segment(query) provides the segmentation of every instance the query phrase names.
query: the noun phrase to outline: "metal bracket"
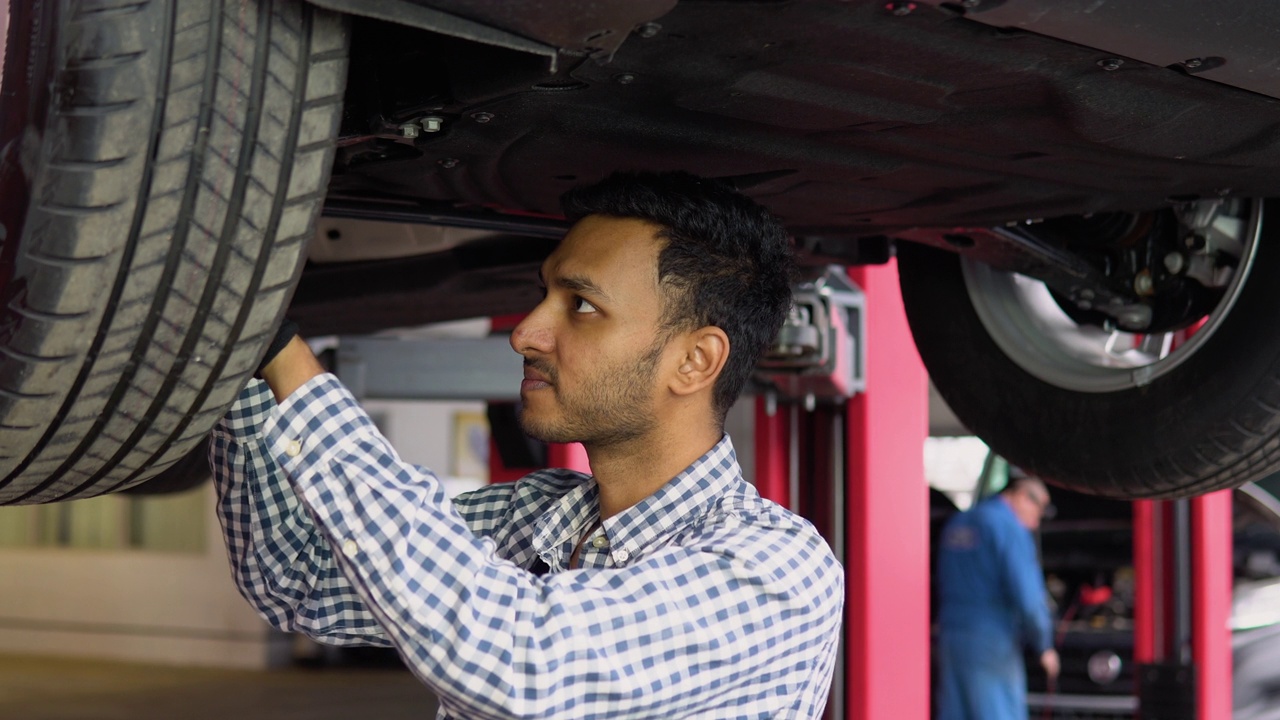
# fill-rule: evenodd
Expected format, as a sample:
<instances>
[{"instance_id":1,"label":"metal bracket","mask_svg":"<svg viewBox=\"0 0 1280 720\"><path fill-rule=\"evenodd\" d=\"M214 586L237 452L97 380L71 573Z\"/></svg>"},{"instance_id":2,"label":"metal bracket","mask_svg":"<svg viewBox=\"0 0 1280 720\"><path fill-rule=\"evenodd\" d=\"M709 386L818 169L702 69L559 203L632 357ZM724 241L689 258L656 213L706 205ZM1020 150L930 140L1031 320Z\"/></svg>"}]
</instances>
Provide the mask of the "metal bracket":
<instances>
[{"instance_id":1,"label":"metal bracket","mask_svg":"<svg viewBox=\"0 0 1280 720\"><path fill-rule=\"evenodd\" d=\"M840 402L865 389L865 296L841 266L827 266L817 278L800 282L793 287L793 304L788 316L775 341L757 364L755 379L770 391L787 400L802 400L809 406L818 401Z\"/></svg>"}]
</instances>

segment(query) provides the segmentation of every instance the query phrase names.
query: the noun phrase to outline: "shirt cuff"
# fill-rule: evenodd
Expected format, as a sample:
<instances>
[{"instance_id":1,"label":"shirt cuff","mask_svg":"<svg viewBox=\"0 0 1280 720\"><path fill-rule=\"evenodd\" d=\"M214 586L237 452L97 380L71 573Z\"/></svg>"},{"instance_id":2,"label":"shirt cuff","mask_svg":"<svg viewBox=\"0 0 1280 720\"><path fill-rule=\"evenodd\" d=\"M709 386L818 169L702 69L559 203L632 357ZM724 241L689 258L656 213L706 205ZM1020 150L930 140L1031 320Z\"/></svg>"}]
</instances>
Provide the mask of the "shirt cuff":
<instances>
[{"instance_id":1,"label":"shirt cuff","mask_svg":"<svg viewBox=\"0 0 1280 720\"><path fill-rule=\"evenodd\" d=\"M298 477L302 469L318 466L345 441L368 434L376 435L378 430L351 394L333 374L324 373L309 380L295 391L271 412L263 428L268 450L278 465L291 477Z\"/></svg>"},{"instance_id":2,"label":"shirt cuff","mask_svg":"<svg viewBox=\"0 0 1280 720\"><path fill-rule=\"evenodd\" d=\"M262 380L252 379L245 387L222 420L213 430L214 435L228 437L241 443L260 435L272 412L278 407L268 385Z\"/></svg>"}]
</instances>

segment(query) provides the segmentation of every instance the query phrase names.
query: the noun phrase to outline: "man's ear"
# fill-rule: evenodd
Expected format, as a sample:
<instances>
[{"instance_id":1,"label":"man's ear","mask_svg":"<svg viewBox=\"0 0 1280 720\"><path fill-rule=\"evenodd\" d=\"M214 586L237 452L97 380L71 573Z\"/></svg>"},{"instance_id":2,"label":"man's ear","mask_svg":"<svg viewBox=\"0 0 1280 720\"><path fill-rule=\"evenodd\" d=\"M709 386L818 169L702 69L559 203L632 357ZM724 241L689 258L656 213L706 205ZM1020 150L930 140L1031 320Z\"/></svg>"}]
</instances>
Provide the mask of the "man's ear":
<instances>
[{"instance_id":1,"label":"man's ear","mask_svg":"<svg viewBox=\"0 0 1280 720\"><path fill-rule=\"evenodd\" d=\"M685 335L681 344L683 355L670 388L677 395L690 395L713 386L727 360L730 348L729 340L726 333L719 327L707 326L690 332Z\"/></svg>"}]
</instances>

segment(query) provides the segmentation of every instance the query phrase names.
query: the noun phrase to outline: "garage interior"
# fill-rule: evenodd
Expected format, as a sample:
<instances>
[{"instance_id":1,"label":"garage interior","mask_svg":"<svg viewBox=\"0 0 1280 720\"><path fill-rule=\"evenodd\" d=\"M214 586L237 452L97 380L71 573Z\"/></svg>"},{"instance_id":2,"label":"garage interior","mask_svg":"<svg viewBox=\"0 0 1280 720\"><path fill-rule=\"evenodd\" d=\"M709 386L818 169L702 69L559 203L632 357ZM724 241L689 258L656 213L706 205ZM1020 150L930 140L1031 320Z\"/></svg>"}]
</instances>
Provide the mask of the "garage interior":
<instances>
[{"instance_id":1,"label":"garage interior","mask_svg":"<svg viewBox=\"0 0 1280 720\"><path fill-rule=\"evenodd\" d=\"M1275 35L1280 9L1246 0L1210 4L961 0L721 3L615 0L583 3L601 17L484 0L313 0L258 4L103 1L87 14L75 3L0 3L0 78L23 91L0 112L0 352L0 426L5 434L0 522L0 720L430 718L436 702L390 652L339 651L269 629L234 588L207 478L162 492L144 476L188 453L188 421L229 403L269 328L287 310L406 460L437 469L452 492L515 479L540 466L590 470L581 446L529 443L513 423L521 367L504 334L536 300L536 268L564 231L560 192L618 167L684 168L725 180L782 215L810 274L793 288L797 309L728 420L744 472L762 495L811 519L835 551L848 581L841 649L825 719L924 720L934 718L934 554L941 523L1008 483L1010 468L977 434L1062 482L1059 517L1036 535L1064 671L1055 684L1029 662L1030 720L1280 720L1280 475L1262 477L1280 456L1280 342L1268 335L1280 298L1268 265L1280 263L1265 216L1280 210ZM1068 344L1042 352L1033 322L1042 306L1069 322ZM988 423L966 430L932 388L945 383ZM152 385L201 387L177 424ZM998 403L982 398L1009 368L1023 382ZM49 203L22 172L48 158ZM67 412L89 376L114 388ZM217 305L238 305L243 327L208 319ZM84 157L53 159L55 151L109 137ZM209 56L168 41L181 24ZM220 26L262 30L246 48ZM73 120L38 135L45 112ZM1102 358L1071 355L1086 334ZM297 87L284 88L275 73L287 59ZM160 92L172 68L184 91ZM203 282L201 306L182 296ZM102 57L88 40L116 42Z\"/></svg>"}]
</instances>

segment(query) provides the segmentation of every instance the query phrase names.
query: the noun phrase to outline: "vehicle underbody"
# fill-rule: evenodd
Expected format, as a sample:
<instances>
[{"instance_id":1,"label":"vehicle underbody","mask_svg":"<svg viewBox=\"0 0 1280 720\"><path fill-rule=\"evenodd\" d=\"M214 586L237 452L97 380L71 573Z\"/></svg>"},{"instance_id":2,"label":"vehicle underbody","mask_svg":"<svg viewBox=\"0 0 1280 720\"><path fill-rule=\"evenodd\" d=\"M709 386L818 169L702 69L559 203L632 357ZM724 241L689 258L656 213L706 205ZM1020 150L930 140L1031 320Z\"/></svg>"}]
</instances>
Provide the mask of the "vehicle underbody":
<instances>
[{"instance_id":1,"label":"vehicle underbody","mask_svg":"<svg viewBox=\"0 0 1280 720\"><path fill-rule=\"evenodd\" d=\"M1214 16L1255 15L1250 24L1206 24L1195 38L1186 38L1190 2L1071 13L1058 2L1018 3L1016 14L999 3L590 2L590 13L548 17L539 7L436 1L437 15L403 2L396 22L432 23L433 30L356 17L346 104L325 214L485 227L507 238L487 252L445 251L462 266L445 281L396 282L398 263L388 263L382 303L373 287L362 293L364 322L334 311L335 267L305 277L294 308L315 332L350 331L522 309L533 301L525 281L547 244L521 253L520 236L557 234L560 192L618 169L684 168L733 182L779 214L812 262L884 262L895 238L927 243L1042 279L1078 302L1081 292L1102 309L1138 307L1134 281L1145 271L1166 275L1163 257L1191 250L1184 242L1195 230L1171 214L1202 214L1225 198L1268 197L1280 193L1280 135L1276 129L1278 81L1249 70L1269 11L1247 2L1214 6ZM1158 325L1167 329L1190 323L1203 303L1180 297ZM323 4L360 14L367 3L330 0ZM1053 35L1114 45L1100 48L1062 41ZM1117 23L1141 27L1141 35L1118 35ZM1258 38L1239 38L1241 26L1258 28ZM496 37L473 39L484 23ZM1150 329L1139 316L1132 329Z\"/></svg>"},{"instance_id":2,"label":"vehicle underbody","mask_svg":"<svg viewBox=\"0 0 1280 720\"><path fill-rule=\"evenodd\" d=\"M285 311L311 336L365 333L456 319L522 313L538 302L536 270L566 228L557 200L563 191L619 170L681 170L724 180L772 210L789 229L809 280L833 266L895 262L914 339L933 383L966 428L1025 469L1063 486L1121 498L1188 495L1256 480L1280 465L1280 335L1268 331L1280 307L1280 222L1280 110L1275 42L1280 6L1253 1L1021 0L578 0L569 4L462 0L170 0L128 5L68 2L7 5L0 136L0 504L54 501L128 489L193 455L251 374Z\"/></svg>"}]
</instances>

